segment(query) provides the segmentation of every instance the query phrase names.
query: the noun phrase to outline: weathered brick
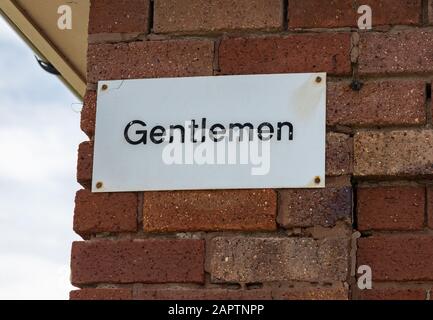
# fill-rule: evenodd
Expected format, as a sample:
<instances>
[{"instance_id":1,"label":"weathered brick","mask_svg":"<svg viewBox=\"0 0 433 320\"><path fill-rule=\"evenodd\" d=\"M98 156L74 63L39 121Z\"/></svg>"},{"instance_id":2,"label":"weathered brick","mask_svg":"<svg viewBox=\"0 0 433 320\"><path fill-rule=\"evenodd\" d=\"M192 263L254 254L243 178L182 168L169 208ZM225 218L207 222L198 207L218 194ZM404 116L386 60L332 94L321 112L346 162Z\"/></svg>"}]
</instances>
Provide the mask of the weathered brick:
<instances>
[{"instance_id":1,"label":"weathered brick","mask_svg":"<svg viewBox=\"0 0 433 320\"><path fill-rule=\"evenodd\" d=\"M141 300L271 300L272 298L271 291L264 289L242 290L220 289L142 289L137 292L136 299Z\"/></svg>"},{"instance_id":2,"label":"weathered brick","mask_svg":"<svg viewBox=\"0 0 433 320\"><path fill-rule=\"evenodd\" d=\"M341 286L335 286L337 287L321 288L308 288L308 287L301 289L277 289L272 291L273 297L276 300L348 300L348 294L349 296L348 288Z\"/></svg>"},{"instance_id":3,"label":"weathered brick","mask_svg":"<svg viewBox=\"0 0 433 320\"><path fill-rule=\"evenodd\" d=\"M88 288L86 289L78 290L74 290L70 292L70 300L132 300L132 289L116 288L117 289L106 288L98 289Z\"/></svg>"},{"instance_id":4,"label":"weathered brick","mask_svg":"<svg viewBox=\"0 0 433 320\"><path fill-rule=\"evenodd\" d=\"M322 0L290 0L288 9L289 25L290 28L319 28L342 27L356 27L359 15L356 11L361 4L370 6L373 14L373 27L384 25L418 25L421 20L421 15L422 9L421 0L382 0L378 1L372 0L366 0L356 5L354 1L342 0L335 0L331 2L327 2Z\"/></svg>"},{"instance_id":5,"label":"weathered brick","mask_svg":"<svg viewBox=\"0 0 433 320\"><path fill-rule=\"evenodd\" d=\"M398 125L421 124L425 123L426 118L425 111L425 82L417 80L387 80L383 81L366 81L358 92L350 88L350 82L329 82L327 90L327 124L332 126L335 125L343 125L359 127L373 125Z\"/></svg>"},{"instance_id":6,"label":"weathered brick","mask_svg":"<svg viewBox=\"0 0 433 320\"><path fill-rule=\"evenodd\" d=\"M369 32L361 33L359 45L359 72L362 74L390 74L413 73L427 73L433 71L433 31L419 29L414 30L382 33Z\"/></svg>"},{"instance_id":7,"label":"weathered brick","mask_svg":"<svg viewBox=\"0 0 433 320\"><path fill-rule=\"evenodd\" d=\"M349 74L351 70L350 55L351 42L349 33L322 33L308 34L293 34L282 37L229 38L221 41L219 48L219 66L222 74L258 74L275 73L298 72L327 72L330 74Z\"/></svg>"},{"instance_id":8,"label":"weathered brick","mask_svg":"<svg viewBox=\"0 0 433 320\"><path fill-rule=\"evenodd\" d=\"M239 30L277 30L282 29L283 23L283 3L279 0L236 0L238 1L224 0L205 1L199 0L155 0L154 32L159 33L185 33L189 32L196 33Z\"/></svg>"},{"instance_id":9,"label":"weathered brick","mask_svg":"<svg viewBox=\"0 0 433 320\"><path fill-rule=\"evenodd\" d=\"M79 146L78 150L77 173L77 181L85 188L90 188L91 184L93 167L93 141L82 142Z\"/></svg>"},{"instance_id":10,"label":"weathered brick","mask_svg":"<svg viewBox=\"0 0 433 320\"><path fill-rule=\"evenodd\" d=\"M362 187L357 190L357 210L358 228L360 231L371 230L418 230L423 228L424 220L425 194L425 189L422 187L408 187L401 186L397 187Z\"/></svg>"},{"instance_id":11,"label":"weathered brick","mask_svg":"<svg viewBox=\"0 0 433 320\"><path fill-rule=\"evenodd\" d=\"M348 260L348 240L341 238L318 240L310 238L286 238L272 237L268 238L254 237L217 237L212 239L208 251L207 267L213 282L232 282L241 283L245 282L294 281L324 282L331 281L343 281L347 278Z\"/></svg>"},{"instance_id":12,"label":"weathered brick","mask_svg":"<svg viewBox=\"0 0 433 320\"><path fill-rule=\"evenodd\" d=\"M163 41L146 41L115 44L93 44L89 45L88 54L88 82L95 83L100 80L114 80L140 78L195 76L213 75L213 42L208 40L165 40Z\"/></svg>"},{"instance_id":13,"label":"weathered brick","mask_svg":"<svg viewBox=\"0 0 433 320\"><path fill-rule=\"evenodd\" d=\"M427 188L427 205L428 223L428 227L432 229L433 229L433 186L432 188L431 186Z\"/></svg>"},{"instance_id":14,"label":"weathered brick","mask_svg":"<svg viewBox=\"0 0 433 320\"><path fill-rule=\"evenodd\" d=\"M326 174L329 176L334 176L347 175L352 173L353 169L353 139L348 135L339 133L331 132L326 135Z\"/></svg>"},{"instance_id":15,"label":"weathered brick","mask_svg":"<svg viewBox=\"0 0 433 320\"><path fill-rule=\"evenodd\" d=\"M370 290L355 290L354 297L355 300L426 300L426 290L419 288L374 288Z\"/></svg>"},{"instance_id":16,"label":"weathered brick","mask_svg":"<svg viewBox=\"0 0 433 320\"><path fill-rule=\"evenodd\" d=\"M429 235L416 235L394 234L396 235L376 236L358 239L357 261L358 265L369 265L372 269L373 280L394 281L410 281L433 280L433 264L431 263L433 258L433 237Z\"/></svg>"},{"instance_id":17,"label":"weathered brick","mask_svg":"<svg viewBox=\"0 0 433 320\"><path fill-rule=\"evenodd\" d=\"M97 96L95 91L87 91L84 98L83 107L81 113L81 123L80 121L81 130L91 139L93 138L95 130L96 110L96 104Z\"/></svg>"},{"instance_id":18,"label":"weathered brick","mask_svg":"<svg viewBox=\"0 0 433 320\"><path fill-rule=\"evenodd\" d=\"M294 288L269 288L245 290L221 289L144 289L138 290L135 298L139 300L269 300L273 299L280 300L347 300L348 296L348 288L340 287L316 287Z\"/></svg>"},{"instance_id":19,"label":"weathered brick","mask_svg":"<svg viewBox=\"0 0 433 320\"><path fill-rule=\"evenodd\" d=\"M366 131L358 132L354 138L354 174L357 176L404 176L429 175L433 173L433 130L424 129L422 130L410 130L376 131Z\"/></svg>"},{"instance_id":20,"label":"weathered brick","mask_svg":"<svg viewBox=\"0 0 433 320\"><path fill-rule=\"evenodd\" d=\"M431 25L433 25L433 0L428 0L428 23Z\"/></svg>"},{"instance_id":21,"label":"weathered brick","mask_svg":"<svg viewBox=\"0 0 433 320\"><path fill-rule=\"evenodd\" d=\"M149 0L92 0L90 6L89 29L88 28L89 34L104 33L148 33L150 12L149 9Z\"/></svg>"},{"instance_id":22,"label":"weathered brick","mask_svg":"<svg viewBox=\"0 0 433 320\"><path fill-rule=\"evenodd\" d=\"M71 267L72 273L71 278L74 285L81 285L101 282L106 283L132 283L136 282L149 283L181 283L185 282L202 283L204 279L204 240L165 240L147 239L130 241L125 240L117 241L110 241L74 242L72 248Z\"/></svg>"},{"instance_id":23,"label":"weathered brick","mask_svg":"<svg viewBox=\"0 0 433 320\"><path fill-rule=\"evenodd\" d=\"M328 227L334 226L338 220L345 220L350 222L352 213L352 188L349 186L331 186L327 183L326 189L288 189L279 191L279 204L278 223L285 228L300 227L309 227L317 225Z\"/></svg>"},{"instance_id":24,"label":"weathered brick","mask_svg":"<svg viewBox=\"0 0 433 320\"><path fill-rule=\"evenodd\" d=\"M138 202L137 195L133 193L92 193L87 190L81 190L77 192L75 200L74 223L74 231L80 235L85 236L100 232L136 232L137 228L137 220Z\"/></svg>"},{"instance_id":25,"label":"weathered brick","mask_svg":"<svg viewBox=\"0 0 433 320\"><path fill-rule=\"evenodd\" d=\"M263 190L240 190L186 191L154 192L148 192L144 194L143 217L143 224L145 232L203 231L234 230L249 231L276 230L276 211L277 199L275 191L268 189Z\"/></svg>"}]
</instances>

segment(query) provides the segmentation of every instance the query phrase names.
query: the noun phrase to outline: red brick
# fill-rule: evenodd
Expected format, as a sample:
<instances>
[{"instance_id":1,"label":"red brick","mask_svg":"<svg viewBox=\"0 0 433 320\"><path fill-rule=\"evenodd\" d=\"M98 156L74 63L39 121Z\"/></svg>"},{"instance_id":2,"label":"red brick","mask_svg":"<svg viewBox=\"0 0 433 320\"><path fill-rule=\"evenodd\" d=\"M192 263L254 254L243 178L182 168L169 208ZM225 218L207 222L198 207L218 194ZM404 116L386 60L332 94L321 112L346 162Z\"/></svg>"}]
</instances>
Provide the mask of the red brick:
<instances>
[{"instance_id":1,"label":"red brick","mask_svg":"<svg viewBox=\"0 0 433 320\"><path fill-rule=\"evenodd\" d=\"M140 78L195 76L204 76L213 74L213 42L208 40L166 40L162 41L146 41L115 44L93 44L89 45L88 54L88 82L95 83L100 80L114 80Z\"/></svg>"},{"instance_id":2,"label":"red brick","mask_svg":"<svg viewBox=\"0 0 433 320\"><path fill-rule=\"evenodd\" d=\"M433 256L433 237L428 235L414 235L394 234L396 235L376 236L358 239L357 261L358 265L367 265L371 267L372 271L373 280L380 281L425 281L433 280L433 266L432 262Z\"/></svg>"},{"instance_id":3,"label":"red brick","mask_svg":"<svg viewBox=\"0 0 433 320\"><path fill-rule=\"evenodd\" d=\"M82 142L79 146L78 151L77 174L77 181L85 188L90 188L91 184L93 167L93 141Z\"/></svg>"},{"instance_id":4,"label":"red brick","mask_svg":"<svg viewBox=\"0 0 433 320\"><path fill-rule=\"evenodd\" d=\"M98 283L132 283L136 282L149 283L182 283L187 282L200 283L204 282L204 240L165 240L147 239L130 241L125 240L117 241L110 241L74 242L72 248L71 266L72 272L72 284L79 285Z\"/></svg>"},{"instance_id":5,"label":"red brick","mask_svg":"<svg viewBox=\"0 0 433 320\"><path fill-rule=\"evenodd\" d=\"M278 223L285 228L302 227L309 227L317 225L328 227L334 226L338 220L344 220L350 222L352 213L352 190L350 186L336 187L331 186L327 183L326 189L288 189L279 191L279 204Z\"/></svg>"},{"instance_id":6,"label":"red brick","mask_svg":"<svg viewBox=\"0 0 433 320\"><path fill-rule=\"evenodd\" d=\"M310 238L266 237L217 237L212 239L208 248L207 268L213 282L255 283L257 282L292 281L322 282L345 281L347 277L349 256L348 247L348 239L340 238L317 240Z\"/></svg>"},{"instance_id":7,"label":"red brick","mask_svg":"<svg viewBox=\"0 0 433 320\"><path fill-rule=\"evenodd\" d=\"M338 133L332 132L327 134L326 139L326 175L331 176L338 176L351 174L353 170L353 139L349 135Z\"/></svg>"},{"instance_id":8,"label":"red brick","mask_svg":"<svg viewBox=\"0 0 433 320\"><path fill-rule=\"evenodd\" d=\"M433 130L424 129L420 130L408 129L406 130L380 131L376 130L372 131L362 131L355 134L354 141L354 174L357 176L405 176L428 175L433 174Z\"/></svg>"},{"instance_id":9,"label":"red brick","mask_svg":"<svg viewBox=\"0 0 433 320\"><path fill-rule=\"evenodd\" d=\"M340 286L341 287L319 288L308 288L308 287L301 289L277 289L272 292L274 300L348 300L349 293L347 288Z\"/></svg>"},{"instance_id":10,"label":"red brick","mask_svg":"<svg viewBox=\"0 0 433 320\"><path fill-rule=\"evenodd\" d=\"M81 190L77 192L75 200L74 223L74 231L83 236L89 235L102 232L137 232L137 220L138 202L137 195L133 193L92 193L87 190Z\"/></svg>"},{"instance_id":11,"label":"red brick","mask_svg":"<svg viewBox=\"0 0 433 320\"><path fill-rule=\"evenodd\" d=\"M98 289L88 288L89 289L75 290L70 292L70 300L132 300L132 289L105 289L107 288L102 289Z\"/></svg>"},{"instance_id":12,"label":"red brick","mask_svg":"<svg viewBox=\"0 0 433 320\"><path fill-rule=\"evenodd\" d=\"M172 32L177 33L198 33L222 31L243 30L277 30L282 29L283 23L283 2L279 0L216 0L212 1L192 0L167 0L161 1L157 0L155 3L154 31L157 33L168 33Z\"/></svg>"},{"instance_id":13,"label":"red brick","mask_svg":"<svg viewBox=\"0 0 433 320\"><path fill-rule=\"evenodd\" d=\"M428 187L427 190L427 204L428 222L428 227L432 229L433 229L433 189L432 187Z\"/></svg>"},{"instance_id":14,"label":"red brick","mask_svg":"<svg viewBox=\"0 0 433 320\"><path fill-rule=\"evenodd\" d=\"M91 139L93 138L95 130L96 110L96 104L97 96L95 91L87 91L84 98L83 107L81 113L81 130Z\"/></svg>"},{"instance_id":15,"label":"red brick","mask_svg":"<svg viewBox=\"0 0 433 320\"><path fill-rule=\"evenodd\" d=\"M427 73L433 71L433 31L420 29L413 30L383 33L367 32L361 33L359 47L359 72L362 74L380 74Z\"/></svg>"},{"instance_id":16,"label":"red brick","mask_svg":"<svg viewBox=\"0 0 433 320\"><path fill-rule=\"evenodd\" d=\"M433 0L428 0L428 23L431 25L433 25Z\"/></svg>"},{"instance_id":17,"label":"red brick","mask_svg":"<svg viewBox=\"0 0 433 320\"><path fill-rule=\"evenodd\" d=\"M89 23L89 34L104 33L147 33L148 31L150 13L149 8L149 0L91 0Z\"/></svg>"},{"instance_id":18,"label":"red brick","mask_svg":"<svg viewBox=\"0 0 433 320\"><path fill-rule=\"evenodd\" d=\"M357 300L426 300L426 290L418 288L409 288L411 289L403 288L374 288L370 290L356 290L354 298Z\"/></svg>"},{"instance_id":19,"label":"red brick","mask_svg":"<svg viewBox=\"0 0 433 320\"><path fill-rule=\"evenodd\" d=\"M245 290L221 289L142 289L138 291L135 298L139 300L269 300L273 299L280 300L348 300L348 289L341 287L331 288L317 287L305 288L269 288Z\"/></svg>"},{"instance_id":20,"label":"red brick","mask_svg":"<svg viewBox=\"0 0 433 320\"><path fill-rule=\"evenodd\" d=\"M373 125L415 125L425 123L426 118L425 111L425 82L417 80L386 80L384 81L368 81L364 83L360 91L355 91L350 88L350 83L345 81L341 82L329 82L327 92L327 124L332 126L337 125L343 125L359 127Z\"/></svg>"},{"instance_id":21,"label":"red brick","mask_svg":"<svg viewBox=\"0 0 433 320\"><path fill-rule=\"evenodd\" d=\"M351 45L350 34L346 33L317 33L315 34L293 34L282 37L232 38L223 40L219 47L219 66L222 74L255 74L299 72L327 72L330 74L349 74L351 70L350 55L350 49Z\"/></svg>"},{"instance_id":22,"label":"red brick","mask_svg":"<svg viewBox=\"0 0 433 320\"><path fill-rule=\"evenodd\" d=\"M141 300L271 300L272 296L270 290L255 289L253 290L242 290L220 289L144 289L139 291L136 296L136 299Z\"/></svg>"},{"instance_id":23,"label":"red brick","mask_svg":"<svg viewBox=\"0 0 433 320\"><path fill-rule=\"evenodd\" d=\"M373 27L384 25L420 25L422 8L421 0L366 0L356 6L353 1L343 0L335 0L328 2L321 0L290 0L288 9L289 17L289 28L319 28L342 27L356 27L358 18L362 16L356 12L360 5L369 5L372 10L372 17Z\"/></svg>"},{"instance_id":24,"label":"red brick","mask_svg":"<svg viewBox=\"0 0 433 320\"><path fill-rule=\"evenodd\" d=\"M245 231L271 231L276 229L276 206L277 199L275 191L267 189L268 190L229 190L207 191L181 191L159 192L148 192L144 194L143 217L144 231L149 232L202 231L234 230Z\"/></svg>"},{"instance_id":25,"label":"red brick","mask_svg":"<svg viewBox=\"0 0 433 320\"><path fill-rule=\"evenodd\" d=\"M357 192L357 210L358 228L360 231L371 230L419 230L423 228L424 223L425 189L422 187L373 187L372 188L364 187L359 188Z\"/></svg>"}]
</instances>

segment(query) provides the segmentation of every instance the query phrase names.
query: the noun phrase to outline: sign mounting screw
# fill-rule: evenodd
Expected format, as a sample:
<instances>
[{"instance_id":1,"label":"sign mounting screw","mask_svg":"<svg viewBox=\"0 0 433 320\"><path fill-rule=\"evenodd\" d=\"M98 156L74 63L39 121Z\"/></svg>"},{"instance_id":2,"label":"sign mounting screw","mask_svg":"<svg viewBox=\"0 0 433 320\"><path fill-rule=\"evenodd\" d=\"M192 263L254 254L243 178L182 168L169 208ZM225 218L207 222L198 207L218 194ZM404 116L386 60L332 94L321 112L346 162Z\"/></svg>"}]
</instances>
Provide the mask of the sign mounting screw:
<instances>
[{"instance_id":1,"label":"sign mounting screw","mask_svg":"<svg viewBox=\"0 0 433 320\"><path fill-rule=\"evenodd\" d=\"M320 83L322 81L322 77L318 76L317 76L315 80L317 82L315 83Z\"/></svg>"},{"instance_id":2,"label":"sign mounting screw","mask_svg":"<svg viewBox=\"0 0 433 320\"><path fill-rule=\"evenodd\" d=\"M108 89L108 85L107 84L103 84L101 88L102 91L106 91Z\"/></svg>"},{"instance_id":3,"label":"sign mounting screw","mask_svg":"<svg viewBox=\"0 0 433 320\"><path fill-rule=\"evenodd\" d=\"M318 176L316 176L314 180L315 183L318 184L321 182L321 178Z\"/></svg>"},{"instance_id":4,"label":"sign mounting screw","mask_svg":"<svg viewBox=\"0 0 433 320\"><path fill-rule=\"evenodd\" d=\"M96 184L96 188L99 189L101 189L103 187L103 183L101 182L97 182Z\"/></svg>"}]
</instances>

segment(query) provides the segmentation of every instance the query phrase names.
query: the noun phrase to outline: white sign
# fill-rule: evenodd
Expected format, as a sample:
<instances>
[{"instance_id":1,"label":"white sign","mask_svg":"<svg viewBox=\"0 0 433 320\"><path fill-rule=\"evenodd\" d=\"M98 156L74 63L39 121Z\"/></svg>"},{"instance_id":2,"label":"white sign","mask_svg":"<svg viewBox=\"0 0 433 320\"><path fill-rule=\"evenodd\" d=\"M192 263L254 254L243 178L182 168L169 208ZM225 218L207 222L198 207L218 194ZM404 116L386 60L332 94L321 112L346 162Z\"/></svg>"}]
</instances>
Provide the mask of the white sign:
<instances>
[{"instance_id":1,"label":"white sign","mask_svg":"<svg viewBox=\"0 0 433 320\"><path fill-rule=\"evenodd\" d=\"M326 88L326 73L310 73L306 74L282 74L149 79L99 82L98 90L92 190L96 192L204 189L277 188L309 188L324 187L325 178Z\"/></svg>"}]
</instances>

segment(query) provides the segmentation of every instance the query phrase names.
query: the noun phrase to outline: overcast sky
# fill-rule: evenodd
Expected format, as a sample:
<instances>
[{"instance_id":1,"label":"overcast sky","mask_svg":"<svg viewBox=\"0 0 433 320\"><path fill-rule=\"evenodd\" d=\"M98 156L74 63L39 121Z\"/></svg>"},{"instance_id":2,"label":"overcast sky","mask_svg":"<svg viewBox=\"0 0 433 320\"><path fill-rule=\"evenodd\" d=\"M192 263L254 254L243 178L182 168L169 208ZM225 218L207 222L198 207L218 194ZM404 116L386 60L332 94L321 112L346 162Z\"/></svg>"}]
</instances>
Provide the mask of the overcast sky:
<instances>
[{"instance_id":1,"label":"overcast sky","mask_svg":"<svg viewBox=\"0 0 433 320\"><path fill-rule=\"evenodd\" d=\"M80 188L75 179L77 151L78 143L87 139L79 128L80 108L79 101L56 77L45 72L36 63L33 53L0 16L0 179L0 299L67 299L71 286L69 282L70 247L73 240L80 239L73 233L72 226L75 191Z\"/></svg>"}]
</instances>

